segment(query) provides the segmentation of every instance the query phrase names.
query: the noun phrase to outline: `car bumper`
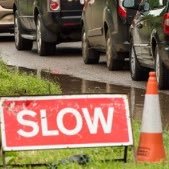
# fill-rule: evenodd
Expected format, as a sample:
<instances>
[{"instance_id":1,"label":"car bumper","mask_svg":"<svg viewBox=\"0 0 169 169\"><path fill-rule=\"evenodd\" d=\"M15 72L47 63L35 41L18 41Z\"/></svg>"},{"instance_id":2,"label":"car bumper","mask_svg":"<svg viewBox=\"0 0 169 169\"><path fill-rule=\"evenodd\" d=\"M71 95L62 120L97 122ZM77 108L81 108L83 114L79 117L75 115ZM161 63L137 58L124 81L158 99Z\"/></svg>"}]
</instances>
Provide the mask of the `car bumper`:
<instances>
[{"instance_id":1,"label":"car bumper","mask_svg":"<svg viewBox=\"0 0 169 169\"><path fill-rule=\"evenodd\" d=\"M57 34L59 33L60 38L62 39L71 39L80 40L81 38L81 36L79 36L79 33L81 33L81 16L61 16L61 14L59 13L50 13L47 15L42 16L42 18L44 25L49 31L54 33ZM68 37L69 35L69 38Z\"/></svg>"},{"instance_id":2,"label":"car bumper","mask_svg":"<svg viewBox=\"0 0 169 169\"><path fill-rule=\"evenodd\" d=\"M128 28L130 27L126 24L121 24L120 22L118 29L114 30L112 30L112 38L115 43L113 44L117 53L129 53L130 49L129 35L128 31L129 33Z\"/></svg>"}]
</instances>

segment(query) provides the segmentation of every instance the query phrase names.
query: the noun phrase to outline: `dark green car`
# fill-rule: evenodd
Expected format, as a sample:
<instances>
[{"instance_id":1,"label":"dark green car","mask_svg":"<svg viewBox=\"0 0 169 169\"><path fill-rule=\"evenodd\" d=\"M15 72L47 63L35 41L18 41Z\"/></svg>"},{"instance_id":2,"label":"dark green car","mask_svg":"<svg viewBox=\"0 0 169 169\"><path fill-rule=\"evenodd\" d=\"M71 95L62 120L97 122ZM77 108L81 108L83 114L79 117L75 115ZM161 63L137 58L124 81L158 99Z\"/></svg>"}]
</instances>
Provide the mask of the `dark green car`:
<instances>
[{"instance_id":1,"label":"dark green car","mask_svg":"<svg viewBox=\"0 0 169 169\"><path fill-rule=\"evenodd\" d=\"M109 70L115 70L120 69L123 65L123 61L129 54L130 45L129 44L129 27L132 20L134 16L136 11L130 10L126 10L122 5L122 0L86 0L84 6L83 15L82 13L83 24L82 47L82 51L83 59L85 64L95 64L99 62L101 52L105 52L107 57L107 66Z\"/></svg>"},{"instance_id":2,"label":"dark green car","mask_svg":"<svg viewBox=\"0 0 169 169\"><path fill-rule=\"evenodd\" d=\"M42 56L45 55L53 54L58 43L72 41L79 41L81 38L81 15L83 7L79 0L15 0L13 8L14 14L14 23L15 43L17 50L31 50L32 48L33 41L37 41L37 48L38 54Z\"/></svg>"},{"instance_id":3,"label":"dark green car","mask_svg":"<svg viewBox=\"0 0 169 169\"><path fill-rule=\"evenodd\" d=\"M159 89L169 89L169 0L143 0L140 4L135 2L134 0L124 0L124 4L123 4L126 8L131 9L137 10L137 13L134 19L130 29L131 41L130 64L130 70L132 79L137 81L145 79L148 75L148 71L152 70L156 71L157 80L159 85Z\"/></svg>"}]
</instances>

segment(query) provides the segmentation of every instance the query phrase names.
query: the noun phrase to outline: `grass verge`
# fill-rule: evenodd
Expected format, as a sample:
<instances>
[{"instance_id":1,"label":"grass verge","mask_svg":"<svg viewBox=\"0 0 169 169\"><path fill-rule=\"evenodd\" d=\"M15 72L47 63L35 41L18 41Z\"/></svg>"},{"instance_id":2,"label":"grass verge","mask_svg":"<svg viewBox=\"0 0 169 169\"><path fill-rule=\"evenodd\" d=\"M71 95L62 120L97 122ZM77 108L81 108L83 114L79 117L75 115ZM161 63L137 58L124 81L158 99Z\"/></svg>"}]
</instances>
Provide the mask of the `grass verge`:
<instances>
[{"instance_id":1,"label":"grass verge","mask_svg":"<svg viewBox=\"0 0 169 169\"><path fill-rule=\"evenodd\" d=\"M28 75L25 73L21 73L17 71L13 71L8 68L1 60L0 62L0 96L17 96L36 95L43 95L56 94L60 94L61 92L59 85L60 84L53 83L46 80L44 80L32 74L33 75Z\"/></svg>"}]
</instances>

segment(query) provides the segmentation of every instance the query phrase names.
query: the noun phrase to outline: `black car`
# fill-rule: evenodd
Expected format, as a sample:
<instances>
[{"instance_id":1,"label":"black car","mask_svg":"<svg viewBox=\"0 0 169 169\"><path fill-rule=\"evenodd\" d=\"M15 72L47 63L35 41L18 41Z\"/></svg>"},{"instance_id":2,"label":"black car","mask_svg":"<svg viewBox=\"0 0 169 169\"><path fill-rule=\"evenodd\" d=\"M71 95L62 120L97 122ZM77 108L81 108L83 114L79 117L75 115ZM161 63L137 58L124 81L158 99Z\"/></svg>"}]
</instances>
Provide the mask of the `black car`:
<instances>
[{"instance_id":1,"label":"black car","mask_svg":"<svg viewBox=\"0 0 169 169\"><path fill-rule=\"evenodd\" d=\"M115 70L120 69L123 65L123 61L129 54L129 27L132 20L134 16L136 11L130 10L126 10L122 5L122 0L86 0L84 5L84 9L82 15L83 24L82 45L82 53L83 59L85 64L95 64L99 62L100 54L101 52L105 52L107 57L107 66L109 70Z\"/></svg>"},{"instance_id":2,"label":"black car","mask_svg":"<svg viewBox=\"0 0 169 169\"><path fill-rule=\"evenodd\" d=\"M146 78L150 69L156 70L157 80L159 85L159 89L165 89L169 88L169 0L144 0L140 3L137 3L133 0L124 0L123 4L126 8L138 10L136 15L131 26L130 32L131 38L130 66L130 70L132 79L137 81L138 80L142 80Z\"/></svg>"},{"instance_id":3,"label":"black car","mask_svg":"<svg viewBox=\"0 0 169 169\"><path fill-rule=\"evenodd\" d=\"M77 41L81 40L81 15L83 7L79 0L15 0L13 9L14 13L14 23L15 43L17 50L31 50L32 48L33 41L37 41L37 48L38 54L42 56L50 54L54 52L57 44L63 42L73 41Z\"/></svg>"}]
</instances>

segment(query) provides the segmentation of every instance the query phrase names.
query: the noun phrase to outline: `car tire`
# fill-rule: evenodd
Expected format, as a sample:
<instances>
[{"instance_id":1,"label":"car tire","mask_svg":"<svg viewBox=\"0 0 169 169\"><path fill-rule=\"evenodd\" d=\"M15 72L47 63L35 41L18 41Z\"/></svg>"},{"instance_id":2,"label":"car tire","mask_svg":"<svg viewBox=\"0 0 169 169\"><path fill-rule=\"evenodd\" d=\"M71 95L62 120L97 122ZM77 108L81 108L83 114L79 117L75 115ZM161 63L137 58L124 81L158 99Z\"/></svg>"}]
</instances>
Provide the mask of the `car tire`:
<instances>
[{"instance_id":1,"label":"car tire","mask_svg":"<svg viewBox=\"0 0 169 169\"><path fill-rule=\"evenodd\" d=\"M38 15L36 25L36 35L37 39L36 37L37 47L37 53L41 56L45 56L54 54L56 49L56 44L54 43L45 42L42 38L42 24L41 20L40 15Z\"/></svg>"},{"instance_id":2,"label":"car tire","mask_svg":"<svg viewBox=\"0 0 169 169\"><path fill-rule=\"evenodd\" d=\"M156 44L155 53L155 60L156 58L155 63L155 68L157 79L158 85L160 90L167 89L169 89L169 77L168 79L169 75L169 71L165 66L160 57L159 50L158 44L157 46Z\"/></svg>"},{"instance_id":3,"label":"car tire","mask_svg":"<svg viewBox=\"0 0 169 169\"><path fill-rule=\"evenodd\" d=\"M108 70L120 70L122 67L123 62L124 64L123 60L119 59L116 58L118 58L117 54L118 55L115 51L113 47L113 40L111 34L112 33L108 30L106 37L106 52L107 62L107 66Z\"/></svg>"},{"instance_id":4,"label":"car tire","mask_svg":"<svg viewBox=\"0 0 169 169\"><path fill-rule=\"evenodd\" d=\"M17 9L14 14L14 31L15 45L18 50L31 50L33 45L33 41L26 39L22 38L21 33L21 25L19 21L18 13Z\"/></svg>"},{"instance_id":5,"label":"car tire","mask_svg":"<svg viewBox=\"0 0 169 169\"><path fill-rule=\"evenodd\" d=\"M146 68L141 67L137 59L137 57L134 46L133 47L133 42L131 45L129 60L130 66L130 72L132 80L138 81L145 80L148 78L148 70L146 70Z\"/></svg>"},{"instance_id":6,"label":"car tire","mask_svg":"<svg viewBox=\"0 0 169 169\"><path fill-rule=\"evenodd\" d=\"M90 46L87 38L86 31L85 33L84 29L83 27L82 34L82 54L83 60L85 64L97 64L99 62L100 56L100 52L99 52L94 49L90 48Z\"/></svg>"}]
</instances>

